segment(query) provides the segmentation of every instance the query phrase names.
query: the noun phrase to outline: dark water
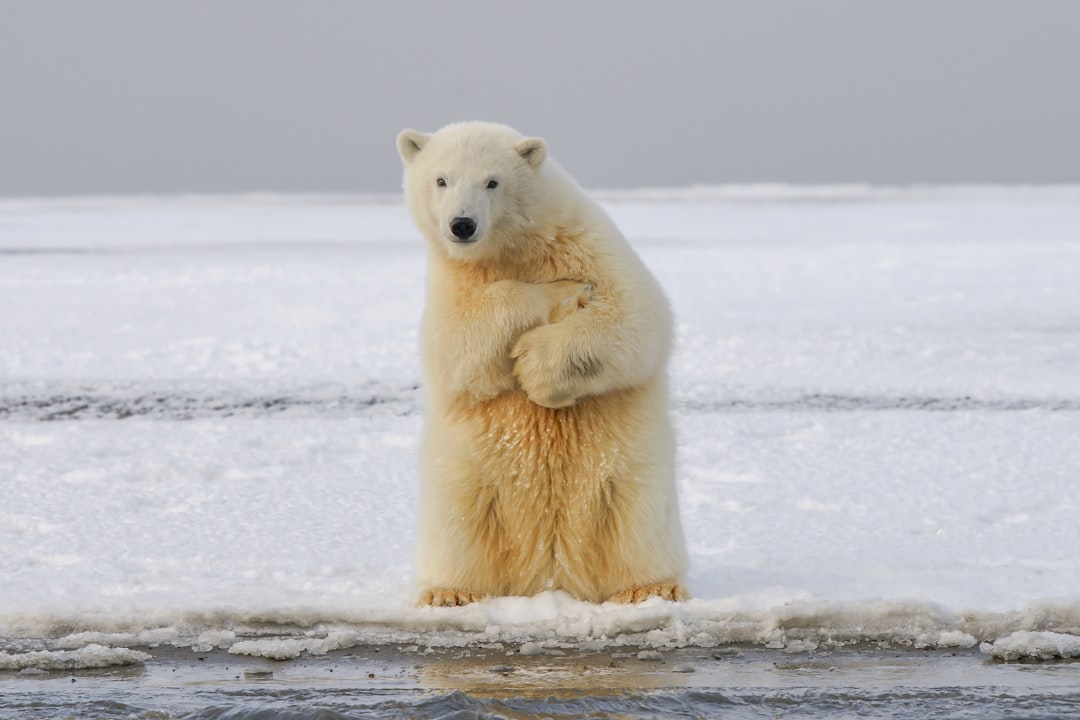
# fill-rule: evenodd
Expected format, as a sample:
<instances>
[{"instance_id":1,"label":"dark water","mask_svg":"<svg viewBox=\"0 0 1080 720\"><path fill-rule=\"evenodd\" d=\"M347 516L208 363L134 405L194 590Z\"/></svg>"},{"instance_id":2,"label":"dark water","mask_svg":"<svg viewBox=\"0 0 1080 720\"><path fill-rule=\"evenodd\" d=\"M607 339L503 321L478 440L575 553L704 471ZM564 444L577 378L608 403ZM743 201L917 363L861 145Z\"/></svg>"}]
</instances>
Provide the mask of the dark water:
<instances>
[{"instance_id":1,"label":"dark water","mask_svg":"<svg viewBox=\"0 0 1080 720\"><path fill-rule=\"evenodd\" d=\"M871 651L795 656L758 650L718 653L696 650L665 653L661 662L604 654L522 657L499 651L483 653L457 651L425 656L382 649L281 663L217 654L208 657L174 649L138 668L30 675L0 674L0 718L189 718L193 720L268 720L370 718L464 719L469 718L970 718L1080 718L1080 662L1030 665L1008 665L991 662L971 651L963 654Z\"/></svg>"}]
</instances>

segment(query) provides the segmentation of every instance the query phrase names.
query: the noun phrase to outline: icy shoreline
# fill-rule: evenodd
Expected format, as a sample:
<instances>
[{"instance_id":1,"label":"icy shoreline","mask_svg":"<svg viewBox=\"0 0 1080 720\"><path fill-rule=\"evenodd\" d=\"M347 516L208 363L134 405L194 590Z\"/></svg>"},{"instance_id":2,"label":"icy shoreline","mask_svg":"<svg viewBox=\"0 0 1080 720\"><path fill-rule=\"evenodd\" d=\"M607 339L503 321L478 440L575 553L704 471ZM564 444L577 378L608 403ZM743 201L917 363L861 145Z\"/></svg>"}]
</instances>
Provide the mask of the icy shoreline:
<instances>
[{"instance_id":1,"label":"icy shoreline","mask_svg":"<svg viewBox=\"0 0 1080 720\"><path fill-rule=\"evenodd\" d=\"M982 653L1009 660L1080 657L1080 601L1037 601L1021 611L952 613L944 608L918 601L789 602L763 611L751 610L732 600L692 600L677 604L655 600L638 606L596 605L577 601L564 594L547 592L532 598L496 598L464 608L407 608L383 612L310 608L186 610L130 609L126 618L112 612L54 616L23 617L14 622L0 617L0 636L15 653L0 657L0 669L7 669L21 657L31 656L30 666L44 666L52 656L70 666L77 651L97 651L164 646L207 652L223 649L231 653L282 660L364 646L413 645L423 648L482 647L493 644L594 652L626 648L720 648L737 644L798 653L858 647L931 649L972 648L982 643Z\"/></svg>"}]
</instances>

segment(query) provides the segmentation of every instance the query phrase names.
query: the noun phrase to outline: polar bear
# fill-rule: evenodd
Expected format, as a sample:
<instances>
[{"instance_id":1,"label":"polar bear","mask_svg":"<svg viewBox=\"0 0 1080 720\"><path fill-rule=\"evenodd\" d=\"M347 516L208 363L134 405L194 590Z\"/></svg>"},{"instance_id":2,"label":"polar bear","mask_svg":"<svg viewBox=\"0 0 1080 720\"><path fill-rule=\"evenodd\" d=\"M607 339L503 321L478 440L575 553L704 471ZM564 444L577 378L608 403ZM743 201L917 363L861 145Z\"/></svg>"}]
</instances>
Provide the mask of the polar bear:
<instances>
[{"instance_id":1,"label":"polar bear","mask_svg":"<svg viewBox=\"0 0 1080 720\"><path fill-rule=\"evenodd\" d=\"M672 318L661 288L603 210L548 156L544 142L495 123L453 123L430 135L407 129L396 140L405 168L404 186L408 210L429 244L427 295L421 327L421 355L429 411L422 445L417 565L422 605L461 605L490 596L529 595L558 589L586 601L637 602L655 595L672 601L685 598L686 557L674 481L674 442L667 397L667 364L672 342Z\"/></svg>"}]
</instances>

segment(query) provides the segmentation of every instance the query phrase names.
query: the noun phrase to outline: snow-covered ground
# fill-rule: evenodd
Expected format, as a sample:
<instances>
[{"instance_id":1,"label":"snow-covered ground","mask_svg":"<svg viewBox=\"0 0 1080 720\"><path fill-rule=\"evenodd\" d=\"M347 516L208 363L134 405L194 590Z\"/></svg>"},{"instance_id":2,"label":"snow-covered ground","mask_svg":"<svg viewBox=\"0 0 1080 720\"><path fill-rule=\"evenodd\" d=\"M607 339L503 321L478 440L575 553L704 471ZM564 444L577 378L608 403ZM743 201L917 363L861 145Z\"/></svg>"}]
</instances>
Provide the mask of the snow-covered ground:
<instances>
[{"instance_id":1,"label":"snow-covered ground","mask_svg":"<svg viewBox=\"0 0 1080 720\"><path fill-rule=\"evenodd\" d=\"M679 323L672 398L679 434L679 483L695 599L678 605L653 600L638 607L594 606L552 593L451 609L415 608L411 581L417 445L424 407L416 350L426 251L398 198L279 197L0 200L0 651L0 667L139 660L141 653L121 648L162 643L282 657L364 643L403 642L424 646L503 642L578 646L755 643L794 650L851 641L971 647L1006 658L1080 653L1080 189L880 189L854 188L714 188L601 195L610 211L668 291Z\"/></svg>"}]
</instances>

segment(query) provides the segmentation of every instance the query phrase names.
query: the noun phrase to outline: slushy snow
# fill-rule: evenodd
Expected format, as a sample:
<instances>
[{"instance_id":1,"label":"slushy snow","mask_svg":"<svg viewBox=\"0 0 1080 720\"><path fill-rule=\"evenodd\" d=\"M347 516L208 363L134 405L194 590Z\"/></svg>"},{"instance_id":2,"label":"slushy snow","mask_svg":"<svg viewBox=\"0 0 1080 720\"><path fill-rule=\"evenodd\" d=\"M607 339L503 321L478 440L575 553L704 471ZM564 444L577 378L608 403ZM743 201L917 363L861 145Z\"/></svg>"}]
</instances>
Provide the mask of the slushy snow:
<instances>
[{"instance_id":1,"label":"slushy snow","mask_svg":"<svg viewBox=\"0 0 1080 720\"><path fill-rule=\"evenodd\" d=\"M137 664L150 659L151 655L146 653L123 648L114 648L91 644L76 650L64 651L36 651L21 653L0 652L0 671L4 670L9 671L14 670L23 671L31 669L44 670L63 670L101 668Z\"/></svg>"},{"instance_id":2,"label":"slushy snow","mask_svg":"<svg viewBox=\"0 0 1080 720\"><path fill-rule=\"evenodd\" d=\"M1017 631L992 643L984 643L980 648L982 652L1002 660L1045 660L1075 658L1080 657L1080 636L1053 632Z\"/></svg>"},{"instance_id":3,"label":"slushy snow","mask_svg":"<svg viewBox=\"0 0 1080 720\"><path fill-rule=\"evenodd\" d=\"M680 499L691 561L688 603L647 602L635 607L581 603L561 593L495 599L463 608L416 608L412 572L417 444L425 407L415 344L424 288L425 250L398 197L116 198L0 201L0 650L3 669L140 660L138 648L163 644L285 658L367 644L657 649L749 643L795 651L853 643L982 649L997 658L1073 657L1080 615L1080 188L915 189L751 187L603 193L602 200L672 298L679 333L672 375Z\"/></svg>"}]
</instances>

